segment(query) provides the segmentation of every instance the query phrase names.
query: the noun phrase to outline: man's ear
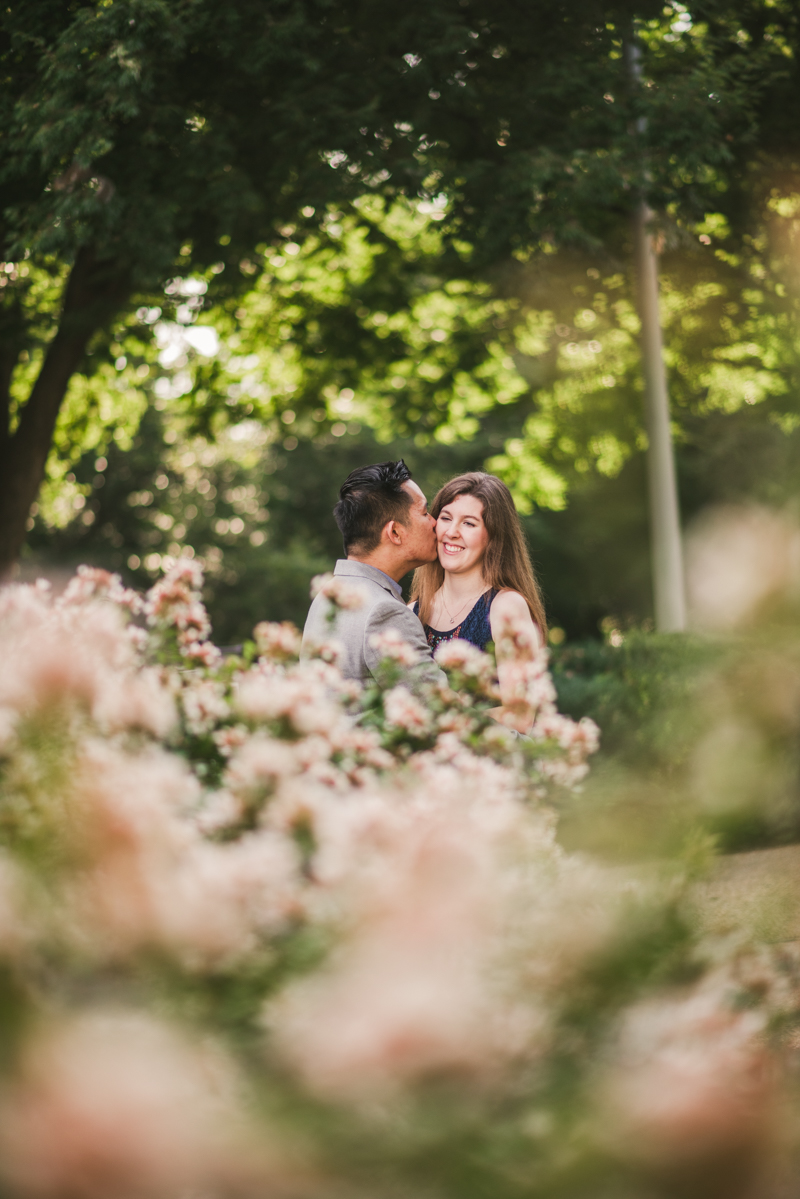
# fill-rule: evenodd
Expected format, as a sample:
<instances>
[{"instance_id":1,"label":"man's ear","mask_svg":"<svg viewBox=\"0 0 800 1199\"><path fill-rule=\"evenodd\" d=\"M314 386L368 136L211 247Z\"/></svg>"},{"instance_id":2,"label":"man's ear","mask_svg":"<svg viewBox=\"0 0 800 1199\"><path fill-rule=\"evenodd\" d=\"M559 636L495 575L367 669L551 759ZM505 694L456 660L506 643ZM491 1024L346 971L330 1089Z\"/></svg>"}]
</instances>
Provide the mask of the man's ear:
<instances>
[{"instance_id":1,"label":"man's ear","mask_svg":"<svg viewBox=\"0 0 800 1199\"><path fill-rule=\"evenodd\" d=\"M394 520L390 520L384 527L383 534L387 539L391 545L397 547L402 545L402 536L403 526L398 522Z\"/></svg>"}]
</instances>

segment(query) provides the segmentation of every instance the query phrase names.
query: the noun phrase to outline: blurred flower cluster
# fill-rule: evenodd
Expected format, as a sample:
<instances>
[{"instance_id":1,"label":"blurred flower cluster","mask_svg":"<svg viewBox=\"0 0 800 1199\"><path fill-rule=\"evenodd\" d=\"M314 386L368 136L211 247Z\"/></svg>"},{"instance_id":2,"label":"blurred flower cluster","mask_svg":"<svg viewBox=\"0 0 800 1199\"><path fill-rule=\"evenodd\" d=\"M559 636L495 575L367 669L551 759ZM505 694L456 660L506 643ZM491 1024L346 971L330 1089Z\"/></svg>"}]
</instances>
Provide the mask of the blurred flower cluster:
<instances>
[{"instance_id":1,"label":"blurred flower cluster","mask_svg":"<svg viewBox=\"0 0 800 1199\"><path fill-rule=\"evenodd\" d=\"M493 659L458 641L438 651L448 682L413 694L404 686L408 647L385 636L381 680L364 687L341 677L333 639L300 660L300 636L291 625L262 623L239 655L223 656L211 641L198 563L182 558L143 598L103 571L83 568L59 597L43 584L0 590L0 1185L5 1195L32 1199L326 1194L338 1186L363 1196L420 1190L461 1199L466 1185L499 1196L583 1196L589 1178L631 1189L642 1178L673 1184L731 1153L748 1179L770 1148L781 1085L773 1045L797 1020L800 961L793 951L704 943L693 930L683 867L644 880L608 870L559 847L551 799L583 778L598 730L558 714L546 657L510 625L498 639L498 661L534 718L528 737L495 721L497 672ZM334 608L353 606L354 597L324 578L315 582Z\"/></svg>"}]
</instances>

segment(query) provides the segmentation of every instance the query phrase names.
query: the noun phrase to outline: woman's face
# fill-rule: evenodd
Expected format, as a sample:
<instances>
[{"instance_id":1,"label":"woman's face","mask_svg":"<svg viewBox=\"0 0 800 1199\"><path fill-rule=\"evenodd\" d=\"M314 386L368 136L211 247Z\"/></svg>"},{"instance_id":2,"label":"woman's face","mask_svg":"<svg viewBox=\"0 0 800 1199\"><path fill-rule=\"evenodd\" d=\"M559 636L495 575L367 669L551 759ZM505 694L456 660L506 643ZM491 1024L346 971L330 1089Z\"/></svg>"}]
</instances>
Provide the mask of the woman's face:
<instances>
[{"instance_id":1,"label":"woman's face","mask_svg":"<svg viewBox=\"0 0 800 1199\"><path fill-rule=\"evenodd\" d=\"M441 509L436 525L437 546L439 560L445 571L455 574L466 573L482 563L489 540L489 536L483 518L483 503L473 495L460 495Z\"/></svg>"}]
</instances>

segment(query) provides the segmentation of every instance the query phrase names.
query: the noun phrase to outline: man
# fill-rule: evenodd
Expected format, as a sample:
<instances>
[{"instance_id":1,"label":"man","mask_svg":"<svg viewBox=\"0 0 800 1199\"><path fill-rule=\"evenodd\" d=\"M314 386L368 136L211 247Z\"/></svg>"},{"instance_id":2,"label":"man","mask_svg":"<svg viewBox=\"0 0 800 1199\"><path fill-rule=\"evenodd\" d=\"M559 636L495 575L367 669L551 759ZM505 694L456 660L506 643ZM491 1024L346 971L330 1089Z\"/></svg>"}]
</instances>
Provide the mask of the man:
<instances>
[{"instance_id":1,"label":"man","mask_svg":"<svg viewBox=\"0 0 800 1199\"><path fill-rule=\"evenodd\" d=\"M345 648L339 664L345 677L364 681L374 677L384 654L371 642L377 633L395 632L414 650L418 663L407 670L406 681L411 690L425 682L445 682L445 677L435 664L419 619L403 602L400 581L412 569L437 558L435 523L427 509L427 500L402 460L365 466L352 472L341 487L334 515L343 540L346 559L337 561L334 573L362 592L364 604L356 610L338 610L333 632ZM304 629L304 647L332 635L327 619L330 604L323 595L317 595L311 606Z\"/></svg>"}]
</instances>

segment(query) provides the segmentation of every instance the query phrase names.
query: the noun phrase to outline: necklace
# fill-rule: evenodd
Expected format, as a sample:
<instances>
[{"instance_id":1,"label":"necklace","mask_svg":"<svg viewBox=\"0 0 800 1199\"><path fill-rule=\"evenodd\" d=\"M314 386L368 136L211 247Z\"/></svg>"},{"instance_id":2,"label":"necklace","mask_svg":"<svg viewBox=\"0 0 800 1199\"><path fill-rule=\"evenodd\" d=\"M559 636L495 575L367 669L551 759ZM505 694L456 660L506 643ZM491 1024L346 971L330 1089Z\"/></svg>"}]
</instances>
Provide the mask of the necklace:
<instances>
[{"instance_id":1,"label":"necklace","mask_svg":"<svg viewBox=\"0 0 800 1199\"><path fill-rule=\"evenodd\" d=\"M457 609L455 617L449 612L444 596L444 588L443 586L440 593L443 606L451 624L455 625L457 619L468 603L475 603L483 592L477 594L477 595L470 597Z\"/></svg>"}]
</instances>

